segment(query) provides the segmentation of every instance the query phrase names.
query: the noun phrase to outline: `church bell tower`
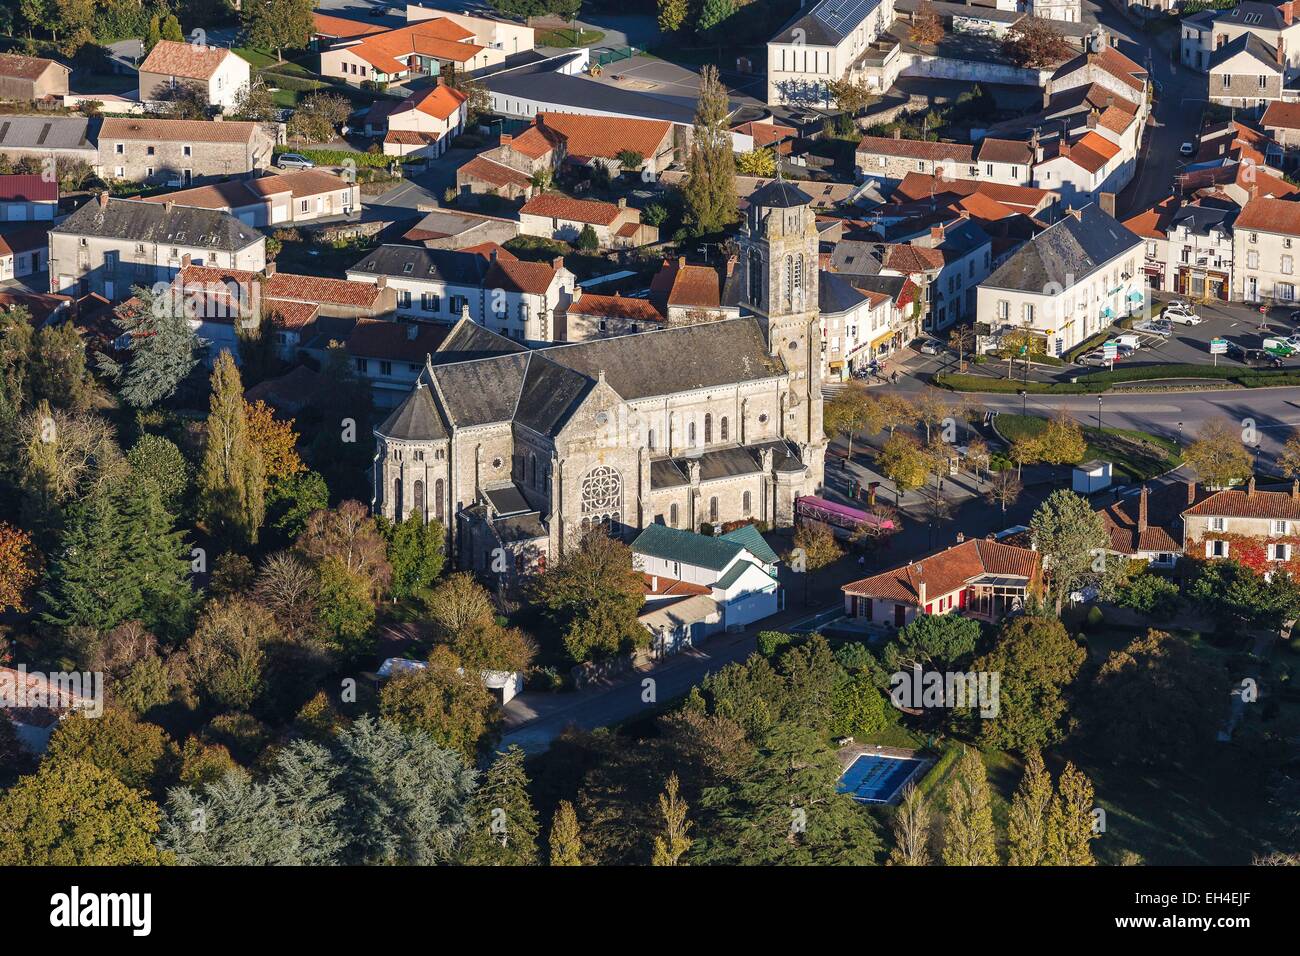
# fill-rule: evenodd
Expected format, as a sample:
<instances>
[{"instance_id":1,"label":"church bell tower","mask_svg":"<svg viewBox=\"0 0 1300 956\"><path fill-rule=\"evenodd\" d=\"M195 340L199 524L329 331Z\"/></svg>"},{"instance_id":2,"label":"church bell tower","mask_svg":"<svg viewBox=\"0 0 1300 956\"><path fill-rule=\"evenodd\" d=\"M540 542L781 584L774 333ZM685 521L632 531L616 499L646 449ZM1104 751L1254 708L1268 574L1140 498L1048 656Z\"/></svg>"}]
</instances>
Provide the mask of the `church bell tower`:
<instances>
[{"instance_id":1,"label":"church bell tower","mask_svg":"<svg viewBox=\"0 0 1300 956\"><path fill-rule=\"evenodd\" d=\"M769 354L781 357L790 372L790 394L783 434L798 445L815 484L810 491L821 488L827 442L823 431L821 379L822 360L818 297L818 256L819 238L810 197L794 185L779 178L751 195L745 221L739 237L740 257L746 306L765 322Z\"/></svg>"}]
</instances>

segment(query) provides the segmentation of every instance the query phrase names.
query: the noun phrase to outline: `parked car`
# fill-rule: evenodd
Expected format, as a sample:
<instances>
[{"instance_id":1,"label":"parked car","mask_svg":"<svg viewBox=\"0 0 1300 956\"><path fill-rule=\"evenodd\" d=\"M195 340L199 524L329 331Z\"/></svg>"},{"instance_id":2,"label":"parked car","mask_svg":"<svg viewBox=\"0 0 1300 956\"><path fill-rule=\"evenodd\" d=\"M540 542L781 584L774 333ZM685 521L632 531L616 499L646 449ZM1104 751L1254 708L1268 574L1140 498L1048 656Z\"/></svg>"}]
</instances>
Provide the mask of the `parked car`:
<instances>
[{"instance_id":1,"label":"parked car","mask_svg":"<svg viewBox=\"0 0 1300 956\"><path fill-rule=\"evenodd\" d=\"M1078 363L1082 365L1097 367L1103 367L1109 365L1103 350L1095 350L1079 357Z\"/></svg>"},{"instance_id":2,"label":"parked car","mask_svg":"<svg viewBox=\"0 0 1300 956\"><path fill-rule=\"evenodd\" d=\"M1180 145L1179 150L1180 155L1185 156L1192 156L1195 152L1195 147L1193 143L1189 142L1185 142Z\"/></svg>"},{"instance_id":3,"label":"parked car","mask_svg":"<svg viewBox=\"0 0 1300 956\"><path fill-rule=\"evenodd\" d=\"M1164 310L1160 317L1174 323L1192 326L1199 324L1203 321L1188 304L1181 302L1171 302Z\"/></svg>"},{"instance_id":4,"label":"parked car","mask_svg":"<svg viewBox=\"0 0 1300 956\"><path fill-rule=\"evenodd\" d=\"M938 340L930 338L924 339L917 350L923 354L930 355L940 355L943 351L943 346Z\"/></svg>"},{"instance_id":5,"label":"parked car","mask_svg":"<svg viewBox=\"0 0 1300 956\"><path fill-rule=\"evenodd\" d=\"M1136 352L1136 348L1130 345L1122 344L1123 343L1117 345L1117 359L1127 358Z\"/></svg>"},{"instance_id":6,"label":"parked car","mask_svg":"<svg viewBox=\"0 0 1300 956\"><path fill-rule=\"evenodd\" d=\"M1142 341L1139 336L1132 334L1122 334L1115 337L1115 340L1119 346L1126 347L1131 351L1136 351L1142 347Z\"/></svg>"},{"instance_id":7,"label":"parked car","mask_svg":"<svg viewBox=\"0 0 1300 956\"><path fill-rule=\"evenodd\" d=\"M1173 331L1171 322L1159 319L1142 321L1134 325L1134 330L1165 337L1171 336Z\"/></svg>"},{"instance_id":8,"label":"parked car","mask_svg":"<svg viewBox=\"0 0 1300 956\"><path fill-rule=\"evenodd\" d=\"M1236 343L1229 342L1225 355L1229 358L1252 367L1280 367L1282 363L1281 359L1262 349L1252 348L1246 348Z\"/></svg>"},{"instance_id":9,"label":"parked car","mask_svg":"<svg viewBox=\"0 0 1300 956\"><path fill-rule=\"evenodd\" d=\"M310 169L315 168L315 163L300 154L294 153L282 153L275 157L275 165L280 168L285 169Z\"/></svg>"}]
</instances>

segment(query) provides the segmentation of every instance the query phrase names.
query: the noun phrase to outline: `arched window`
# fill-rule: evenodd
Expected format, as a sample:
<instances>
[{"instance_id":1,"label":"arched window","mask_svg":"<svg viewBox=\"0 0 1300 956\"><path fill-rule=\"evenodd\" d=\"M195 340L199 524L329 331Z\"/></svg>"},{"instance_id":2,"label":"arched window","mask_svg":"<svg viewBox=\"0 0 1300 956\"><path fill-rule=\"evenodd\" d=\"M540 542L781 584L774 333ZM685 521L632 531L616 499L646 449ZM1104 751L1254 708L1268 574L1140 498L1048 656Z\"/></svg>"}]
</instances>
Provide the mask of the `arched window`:
<instances>
[{"instance_id":1,"label":"arched window","mask_svg":"<svg viewBox=\"0 0 1300 956\"><path fill-rule=\"evenodd\" d=\"M694 446L696 443L696 427L693 421L688 424L688 441L689 445Z\"/></svg>"},{"instance_id":2,"label":"arched window","mask_svg":"<svg viewBox=\"0 0 1300 956\"><path fill-rule=\"evenodd\" d=\"M712 418L711 413L706 413L704 417L704 442L706 445L712 443Z\"/></svg>"},{"instance_id":3,"label":"arched window","mask_svg":"<svg viewBox=\"0 0 1300 956\"><path fill-rule=\"evenodd\" d=\"M647 442L648 450L652 452L656 450L655 445L655 430L649 429L647 436Z\"/></svg>"},{"instance_id":4,"label":"arched window","mask_svg":"<svg viewBox=\"0 0 1300 956\"><path fill-rule=\"evenodd\" d=\"M581 481L581 525L584 530L600 526L612 531L621 523L621 510L622 496L621 479L617 471L607 466L599 466L590 471Z\"/></svg>"},{"instance_id":5,"label":"arched window","mask_svg":"<svg viewBox=\"0 0 1300 956\"><path fill-rule=\"evenodd\" d=\"M728 418L724 416L720 418L719 425L719 435L720 441L725 442L728 440Z\"/></svg>"},{"instance_id":6,"label":"arched window","mask_svg":"<svg viewBox=\"0 0 1300 956\"><path fill-rule=\"evenodd\" d=\"M678 505L674 503L670 505L669 522L670 526L676 528L678 524Z\"/></svg>"},{"instance_id":7,"label":"arched window","mask_svg":"<svg viewBox=\"0 0 1300 956\"><path fill-rule=\"evenodd\" d=\"M752 510L752 503L751 492L745 491L742 497L742 509L745 517L749 517Z\"/></svg>"},{"instance_id":8,"label":"arched window","mask_svg":"<svg viewBox=\"0 0 1300 956\"><path fill-rule=\"evenodd\" d=\"M425 486L423 480L418 479L413 482L413 515L417 518L420 523L424 523L426 519L425 500Z\"/></svg>"},{"instance_id":9,"label":"arched window","mask_svg":"<svg viewBox=\"0 0 1300 956\"><path fill-rule=\"evenodd\" d=\"M717 522L718 518L718 499L716 496L710 498L709 509L709 518L710 522Z\"/></svg>"},{"instance_id":10,"label":"arched window","mask_svg":"<svg viewBox=\"0 0 1300 956\"><path fill-rule=\"evenodd\" d=\"M436 519L441 523L445 523L444 498L444 480L440 478L435 480L434 489L435 500L434 505L434 511Z\"/></svg>"},{"instance_id":11,"label":"arched window","mask_svg":"<svg viewBox=\"0 0 1300 956\"><path fill-rule=\"evenodd\" d=\"M400 477L393 480L394 521L401 521L403 517L402 483Z\"/></svg>"},{"instance_id":12,"label":"arched window","mask_svg":"<svg viewBox=\"0 0 1300 956\"><path fill-rule=\"evenodd\" d=\"M752 304L759 307L763 306L764 292L763 263L761 255L756 249L750 252L748 276L749 282L749 299Z\"/></svg>"}]
</instances>

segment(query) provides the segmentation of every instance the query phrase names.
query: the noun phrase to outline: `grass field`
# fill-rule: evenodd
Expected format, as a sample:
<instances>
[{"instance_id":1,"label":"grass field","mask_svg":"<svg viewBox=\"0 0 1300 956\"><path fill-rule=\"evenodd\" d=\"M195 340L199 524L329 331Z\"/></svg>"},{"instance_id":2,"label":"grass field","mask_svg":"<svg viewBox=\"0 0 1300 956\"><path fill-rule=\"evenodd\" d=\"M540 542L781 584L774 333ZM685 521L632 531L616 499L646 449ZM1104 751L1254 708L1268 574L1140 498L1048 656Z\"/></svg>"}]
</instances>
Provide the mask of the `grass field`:
<instances>
[{"instance_id":1,"label":"grass field","mask_svg":"<svg viewBox=\"0 0 1300 956\"><path fill-rule=\"evenodd\" d=\"M1084 426L1083 431L1086 444L1085 460L1096 458L1108 461L1129 480L1144 480L1163 473L1178 466L1182 460L1175 441L1140 431L1103 427L1100 431L1094 426ZM996 426L1000 434L1009 442L1037 434L1046 427L1047 419L1038 416L1005 413L997 415Z\"/></svg>"},{"instance_id":2,"label":"grass field","mask_svg":"<svg viewBox=\"0 0 1300 956\"><path fill-rule=\"evenodd\" d=\"M604 39L605 34L601 31L567 28L538 31L534 42L538 47L566 48L592 46Z\"/></svg>"}]
</instances>

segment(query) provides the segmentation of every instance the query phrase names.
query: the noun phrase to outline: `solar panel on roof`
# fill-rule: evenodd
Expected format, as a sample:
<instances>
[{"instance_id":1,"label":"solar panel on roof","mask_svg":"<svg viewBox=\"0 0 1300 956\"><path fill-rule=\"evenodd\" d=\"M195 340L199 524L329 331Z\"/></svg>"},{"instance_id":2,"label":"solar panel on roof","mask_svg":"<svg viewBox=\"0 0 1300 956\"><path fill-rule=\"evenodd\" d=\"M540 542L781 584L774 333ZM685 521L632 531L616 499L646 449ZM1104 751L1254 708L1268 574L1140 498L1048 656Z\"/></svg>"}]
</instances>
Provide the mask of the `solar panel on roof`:
<instances>
[{"instance_id":1,"label":"solar panel on roof","mask_svg":"<svg viewBox=\"0 0 1300 956\"><path fill-rule=\"evenodd\" d=\"M839 36L846 35L847 31L856 27L873 10L879 5L879 0L821 0L813 10L811 16Z\"/></svg>"}]
</instances>

